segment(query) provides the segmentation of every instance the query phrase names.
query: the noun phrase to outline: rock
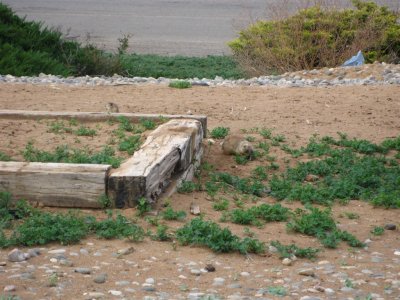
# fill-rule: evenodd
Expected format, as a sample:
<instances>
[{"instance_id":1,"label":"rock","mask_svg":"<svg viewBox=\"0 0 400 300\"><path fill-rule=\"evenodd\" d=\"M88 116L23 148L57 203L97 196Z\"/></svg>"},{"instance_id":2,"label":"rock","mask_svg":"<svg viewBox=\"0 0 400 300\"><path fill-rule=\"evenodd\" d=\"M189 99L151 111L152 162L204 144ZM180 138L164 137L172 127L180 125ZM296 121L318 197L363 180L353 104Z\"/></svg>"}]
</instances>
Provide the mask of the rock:
<instances>
[{"instance_id":1,"label":"rock","mask_svg":"<svg viewBox=\"0 0 400 300\"><path fill-rule=\"evenodd\" d=\"M100 299L105 297L105 294L100 292L89 292L85 298L86 299Z\"/></svg>"},{"instance_id":2,"label":"rock","mask_svg":"<svg viewBox=\"0 0 400 300\"><path fill-rule=\"evenodd\" d=\"M301 300L322 300L322 299L318 297L308 296L304 296L299 299Z\"/></svg>"},{"instance_id":3,"label":"rock","mask_svg":"<svg viewBox=\"0 0 400 300\"><path fill-rule=\"evenodd\" d=\"M130 282L125 280L121 281L117 281L114 283L118 286L125 286L130 284Z\"/></svg>"},{"instance_id":4,"label":"rock","mask_svg":"<svg viewBox=\"0 0 400 300\"><path fill-rule=\"evenodd\" d=\"M92 280L96 283L101 284L106 282L107 278L107 274L106 273L102 273L98 275Z\"/></svg>"},{"instance_id":5,"label":"rock","mask_svg":"<svg viewBox=\"0 0 400 300\"><path fill-rule=\"evenodd\" d=\"M5 266L8 264L4 261L2 261L1 263L0 261L0 266Z\"/></svg>"},{"instance_id":6,"label":"rock","mask_svg":"<svg viewBox=\"0 0 400 300\"><path fill-rule=\"evenodd\" d=\"M79 268L75 268L74 272L82 274L91 274L92 270L90 268L78 267Z\"/></svg>"},{"instance_id":7,"label":"rock","mask_svg":"<svg viewBox=\"0 0 400 300\"><path fill-rule=\"evenodd\" d=\"M246 272L242 272L239 274L243 277L247 277L250 276L250 273Z\"/></svg>"},{"instance_id":8,"label":"rock","mask_svg":"<svg viewBox=\"0 0 400 300\"><path fill-rule=\"evenodd\" d=\"M399 256L400 256L400 250L396 250L395 252L394 250L394 255Z\"/></svg>"},{"instance_id":9,"label":"rock","mask_svg":"<svg viewBox=\"0 0 400 300\"><path fill-rule=\"evenodd\" d=\"M153 285L155 284L155 282L154 278L147 278L145 281L145 283Z\"/></svg>"},{"instance_id":10,"label":"rock","mask_svg":"<svg viewBox=\"0 0 400 300\"><path fill-rule=\"evenodd\" d=\"M333 295L335 293L333 289L329 288L325 288L324 293L328 295L329 296Z\"/></svg>"},{"instance_id":11,"label":"rock","mask_svg":"<svg viewBox=\"0 0 400 300\"><path fill-rule=\"evenodd\" d=\"M61 259L59 262L60 265L68 267L72 267L73 265L73 264L70 260L66 259Z\"/></svg>"},{"instance_id":12,"label":"rock","mask_svg":"<svg viewBox=\"0 0 400 300\"><path fill-rule=\"evenodd\" d=\"M122 294L122 292L117 290L109 290L108 293L114 296L121 296Z\"/></svg>"},{"instance_id":13,"label":"rock","mask_svg":"<svg viewBox=\"0 0 400 300\"><path fill-rule=\"evenodd\" d=\"M21 262L27 260L27 256L23 252L16 248L14 249L8 253L8 260L12 262Z\"/></svg>"},{"instance_id":14,"label":"rock","mask_svg":"<svg viewBox=\"0 0 400 300\"><path fill-rule=\"evenodd\" d=\"M79 252L81 253L79 254L85 255L89 255L89 251L87 249L83 248L81 248Z\"/></svg>"},{"instance_id":15,"label":"rock","mask_svg":"<svg viewBox=\"0 0 400 300\"><path fill-rule=\"evenodd\" d=\"M196 292L192 292L194 293L189 293L188 295L188 299L190 300L194 300L203 299L205 295L204 293Z\"/></svg>"},{"instance_id":16,"label":"rock","mask_svg":"<svg viewBox=\"0 0 400 300\"><path fill-rule=\"evenodd\" d=\"M22 273L20 277L21 279L28 280L32 280L36 279L35 275L34 274L30 272L25 272L27 273Z\"/></svg>"},{"instance_id":17,"label":"rock","mask_svg":"<svg viewBox=\"0 0 400 300\"><path fill-rule=\"evenodd\" d=\"M134 252L134 248L132 247L128 247L130 248L126 248L118 250L117 253L119 256L126 255L130 254Z\"/></svg>"},{"instance_id":18,"label":"rock","mask_svg":"<svg viewBox=\"0 0 400 300\"><path fill-rule=\"evenodd\" d=\"M6 285L3 290L5 292L12 292L16 291L16 286L14 285Z\"/></svg>"},{"instance_id":19,"label":"rock","mask_svg":"<svg viewBox=\"0 0 400 300\"><path fill-rule=\"evenodd\" d=\"M220 277L216 277L218 278L214 278L213 283L214 286L221 286L225 283L225 279Z\"/></svg>"},{"instance_id":20,"label":"rock","mask_svg":"<svg viewBox=\"0 0 400 300\"><path fill-rule=\"evenodd\" d=\"M29 249L28 252L29 256L32 257L36 257L40 255L41 254L41 250L37 248L32 248L34 249Z\"/></svg>"},{"instance_id":21,"label":"rock","mask_svg":"<svg viewBox=\"0 0 400 300\"><path fill-rule=\"evenodd\" d=\"M286 266L288 266L292 265L292 260L288 258L284 258L282 261L282 264Z\"/></svg>"},{"instance_id":22,"label":"rock","mask_svg":"<svg viewBox=\"0 0 400 300\"><path fill-rule=\"evenodd\" d=\"M208 272L215 272L216 270L216 268L211 264L207 264L204 269Z\"/></svg>"},{"instance_id":23,"label":"rock","mask_svg":"<svg viewBox=\"0 0 400 300\"><path fill-rule=\"evenodd\" d=\"M54 249L56 250L51 250L47 252L50 254L62 254L66 253L66 249Z\"/></svg>"},{"instance_id":24,"label":"rock","mask_svg":"<svg viewBox=\"0 0 400 300\"><path fill-rule=\"evenodd\" d=\"M268 251L271 253L277 253L278 251L279 250L275 247L270 245L268 248Z\"/></svg>"},{"instance_id":25,"label":"rock","mask_svg":"<svg viewBox=\"0 0 400 300\"><path fill-rule=\"evenodd\" d=\"M298 271L298 274L304 276L306 276L315 277L315 273L313 269L309 268L305 268L307 269L302 269Z\"/></svg>"},{"instance_id":26,"label":"rock","mask_svg":"<svg viewBox=\"0 0 400 300\"><path fill-rule=\"evenodd\" d=\"M142 289L143 291L150 292L155 292L156 290L157 289L153 286L151 285L149 286L143 286Z\"/></svg>"},{"instance_id":27,"label":"rock","mask_svg":"<svg viewBox=\"0 0 400 300\"><path fill-rule=\"evenodd\" d=\"M196 269L191 269L190 273L193 275L199 276L199 274L200 276L202 272L200 270Z\"/></svg>"},{"instance_id":28,"label":"rock","mask_svg":"<svg viewBox=\"0 0 400 300\"><path fill-rule=\"evenodd\" d=\"M394 224L385 224L384 228L387 230L396 230L397 226Z\"/></svg>"}]
</instances>

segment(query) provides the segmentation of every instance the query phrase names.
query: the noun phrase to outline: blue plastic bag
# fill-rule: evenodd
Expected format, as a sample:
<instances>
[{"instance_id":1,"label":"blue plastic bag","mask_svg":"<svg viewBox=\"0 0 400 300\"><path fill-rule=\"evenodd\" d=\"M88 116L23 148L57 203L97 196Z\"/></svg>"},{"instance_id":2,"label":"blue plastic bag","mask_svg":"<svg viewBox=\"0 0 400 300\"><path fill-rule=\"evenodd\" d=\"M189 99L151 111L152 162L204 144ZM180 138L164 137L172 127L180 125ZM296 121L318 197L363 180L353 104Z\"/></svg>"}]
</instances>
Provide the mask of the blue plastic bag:
<instances>
[{"instance_id":1,"label":"blue plastic bag","mask_svg":"<svg viewBox=\"0 0 400 300\"><path fill-rule=\"evenodd\" d=\"M365 60L363 55L361 51L359 51L356 55L352 57L343 64L343 66L360 66L364 64Z\"/></svg>"}]
</instances>

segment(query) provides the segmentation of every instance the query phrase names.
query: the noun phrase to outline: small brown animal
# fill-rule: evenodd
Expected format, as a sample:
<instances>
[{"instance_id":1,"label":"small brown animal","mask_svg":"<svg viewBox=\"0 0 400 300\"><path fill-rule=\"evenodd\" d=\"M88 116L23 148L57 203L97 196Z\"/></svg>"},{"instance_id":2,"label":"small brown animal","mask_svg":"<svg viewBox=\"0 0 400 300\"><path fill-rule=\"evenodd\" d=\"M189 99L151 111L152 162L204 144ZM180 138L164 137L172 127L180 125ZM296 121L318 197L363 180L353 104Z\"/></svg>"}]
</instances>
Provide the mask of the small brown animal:
<instances>
[{"instance_id":1,"label":"small brown animal","mask_svg":"<svg viewBox=\"0 0 400 300\"><path fill-rule=\"evenodd\" d=\"M254 150L253 145L242 136L238 135L228 135L224 140L222 144L222 149L224 154L229 155L244 155L248 157L250 159L252 159L254 155Z\"/></svg>"},{"instance_id":2,"label":"small brown animal","mask_svg":"<svg viewBox=\"0 0 400 300\"><path fill-rule=\"evenodd\" d=\"M105 106L106 109L108 113L117 113L119 112L119 108L118 108L117 104L116 104L112 102L108 102Z\"/></svg>"}]
</instances>

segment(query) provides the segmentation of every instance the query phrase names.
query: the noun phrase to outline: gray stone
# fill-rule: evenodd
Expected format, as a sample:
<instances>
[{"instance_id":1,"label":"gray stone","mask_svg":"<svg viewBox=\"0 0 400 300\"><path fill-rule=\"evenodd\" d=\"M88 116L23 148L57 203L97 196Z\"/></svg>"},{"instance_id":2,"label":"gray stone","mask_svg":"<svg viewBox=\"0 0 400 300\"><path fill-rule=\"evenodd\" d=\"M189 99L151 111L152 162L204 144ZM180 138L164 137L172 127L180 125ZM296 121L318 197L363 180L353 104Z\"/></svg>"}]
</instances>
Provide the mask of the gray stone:
<instances>
[{"instance_id":1,"label":"gray stone","mask_svg":"<svg viewBox=\"0 0 400 300\"><path fill-rule=\"evenodd\" d=\"M14 285L6 285L3 290L3 291L9 293L7 292L12 292L16 291L16 286Z\"/></svg>"},{"instance_id":2,"label":"gray stone","mask_svg":"<svg viewBox=\"0 0 400 300\"><path fill-rule=\"evenodd\" d=\"M79 267L77 268L75 268L74 272L82 274L91 274L92 271L91 268Z\"/></svg>"},{"instance_id":3,"label":"gray stone","mask_svg":"<svg viewBox=\"0 0 400 300\"><path fill-rule=\"evenodd\" d=\"M102 273L100 274L99 274L92 280L96 283L101 284L106 282L107 278L107 274L106 273Z\"/></svg>"},{"instance_id":4,"label":"gray stone","mask_svg":"<svg viewBox=\"0 0 400 300\"><path fill-rule=\"evenodd\" d=\"M50 254L64 254L66 251L66 249L54 249L56 250L51 250L47 252Z\"/></svg>"},{"instance_id":5,"label":"gray stone","mask_svg":"<svg viewBox=\"0 0 400 300\"><path fill-rule=\"evenodd\" d=\"M394 224L385 224L384 228L387 230L396 230L397 226Z\"/></svg>"},{"instance_id":6,"label":"gray stone","mask_svg":"<svg viewBox=\"0 0 400 300\"><path fill-rule=\"evenodd\" d=\"M105 294L100 292L89 292L85 298L86 299L101 299L105 297Z\"/></svg>"},{"instance_id":7,"label":"gray stone","mask_svg":"<svg viewBox=\"0 0 400 300\"><path fill-rule=\"evenodd\" d=\"M298 271L298 274L304 276L306 276L315 277L315 273L313 269L309 268L305 268L307 269L302 269Z\"/></svg>"},{"instance_id":8,"label":"gray stone","mask_svg":"<svg viewBox=\"0 0 400 300\"><path fill-rule=\"evenodd\" d=\"M8 253L8 260L12 262L20 262L25 261L28 257L23 252L16 248L14 249Z\"/></svg>"},{"instance_id":9,"label":"gray stone","mask_svg":"<svg viewBox=\"0 0 400 300\"><path fill-rule=\"evenodd\" d=\"M150 292L155 292L156 290L157 289L153 286L149 286L151 285L147 286L143 286L142 289L143 291Z\"/></svg>"},{"instance_id":10,"label":"gray stone","mask_svg":"<svg viewBox=\"0 0 400 300\"><path fill-rule=\"evenodd\" d=\"M200 276L202 272L200 270L196 269L191 269L190 273L193 275L199 276L199 274Z\"/></svg>"}]
</instances>

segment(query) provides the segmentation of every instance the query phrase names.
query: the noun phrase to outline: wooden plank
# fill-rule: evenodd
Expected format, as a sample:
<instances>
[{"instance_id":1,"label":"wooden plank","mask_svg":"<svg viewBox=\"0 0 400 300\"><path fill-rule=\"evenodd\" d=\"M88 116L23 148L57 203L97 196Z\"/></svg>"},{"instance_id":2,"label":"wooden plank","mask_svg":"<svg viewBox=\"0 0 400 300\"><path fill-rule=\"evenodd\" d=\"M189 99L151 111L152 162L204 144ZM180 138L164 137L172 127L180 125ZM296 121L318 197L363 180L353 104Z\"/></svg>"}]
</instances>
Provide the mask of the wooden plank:
<instances>
[{"instance_id":1,"label":"wooden plank","mask_svg":"<svg viewBox=\"0 0 400 300\"><path fill-rule=\"evenodd\" d=\"M0 162L0 190L10 192L14 200L23 199L30 201L40 202L47 206L69 207L96 208L100 207L98 199L102 196L106 194L106 179L111 168L111 165L87 164L42 163L32 162Z\"/></svg>"},{"instance_id":2,"label":"wooden plank","mask_svg":"<svg viewBox=\"0 0 400 300\"><path fill-rule=\"evenodd\" d=\"M117 169L111 171L108 181L108 195L113 201L118 208L135 206L140 197L144 197L150 202L154 202L159 196L168 186L173 176L178 173L185 172L194 162L198 157L202 149L202 143L203 131L201 123L197 120L181 119L174 119L160 126L149 135L140 149L134 153L132 157L126 161Z\"/></svg>"},{"instance_id":3,"label":"wooden plank","mask_svg":"<svg viewBox=\"0 0 400 300\"><path fill-rule=\"evenodd\" d=\"M74 118L82 122L89 122L104 121L108 120L112 117L124 116L133 122L138 122L142 119L148 119L152 120L157 121L164 119L192 119L200 121L202 125L203 131L203 136L206 137L207 127L207 117L203 115L180 115L158 114L123 113L90 112L63 112L41 111L8 110L0 110L0 118L9 119L46 119L50 118L61 119L70 119Z\"/></svg>"}]
</instances>

